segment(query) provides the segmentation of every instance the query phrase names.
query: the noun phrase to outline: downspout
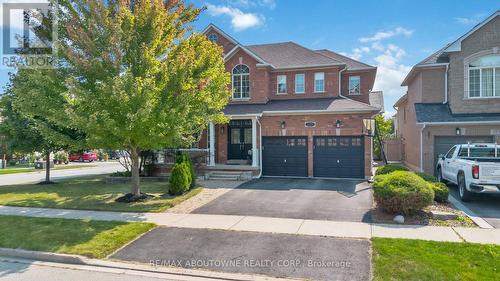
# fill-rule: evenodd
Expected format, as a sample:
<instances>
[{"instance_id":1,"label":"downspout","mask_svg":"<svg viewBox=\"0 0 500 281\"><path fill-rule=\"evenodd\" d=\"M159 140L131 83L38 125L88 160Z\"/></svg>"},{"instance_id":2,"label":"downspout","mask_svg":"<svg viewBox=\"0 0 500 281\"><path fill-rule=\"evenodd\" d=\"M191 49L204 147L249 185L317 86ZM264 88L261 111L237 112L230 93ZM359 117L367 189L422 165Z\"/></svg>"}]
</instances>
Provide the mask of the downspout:
<instances>
[{"instance_id":1,"label":"downspout","mask_svg":"<svg viewBox=\"0 0 500 281\"><path fill-rule=\"evenodd\" d=\"M443 104L446 104L448 101L447 95L448 91L448 74L449 64L446 64L445 74L445 78L444 93L444 100Z\"/></svg>"},{"instance_id":2,"label":"downspout","mask_svg":"<svg viewBox=\"0 0 500 281\"><path fill-rule=\"evenodd\" d=\"M260 171L257 177L258 178L260 178L262 175L262 136L261 129L262 127L260 121L260 117L258 116L257 115L256 120L259 126L259 169Z\"/></svg>"},{"instance_id":3,"label":"downspout","mask_svg":"<svg viewBox=\"0 0 500 281\"><path fill-rule=\"evenodd\" d=\"M420 131L420 172L422 172L424 171L423 166L423 132L426 127L426 123L423 123L423 125Z\"/></svg>"},{"instance_id":4,"label":"downspout","mask_svg":"<svg viewBox=\"0 0 500 281\"><path fill-rule=\"evenodd\" d=\"M347 71L347 66L346 66L341 70L339 72L339 97L345 97L342 94L341 90L342 82L341 83L342 79L341 75L346 69Z\"/></svg>"}]
</instances>

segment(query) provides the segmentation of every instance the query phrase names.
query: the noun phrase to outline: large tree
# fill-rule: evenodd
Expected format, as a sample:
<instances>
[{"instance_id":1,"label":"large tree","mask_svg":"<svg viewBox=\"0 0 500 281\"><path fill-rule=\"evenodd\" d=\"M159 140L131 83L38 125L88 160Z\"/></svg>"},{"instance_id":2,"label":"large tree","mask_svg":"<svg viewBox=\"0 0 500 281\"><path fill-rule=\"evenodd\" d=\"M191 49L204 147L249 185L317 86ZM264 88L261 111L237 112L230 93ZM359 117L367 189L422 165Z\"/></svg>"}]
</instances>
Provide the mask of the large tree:
<instances>
[{"instance_id":1,"label":"large tree","mask_svg":"<svg viewBox=\"0 0 500 281\"><path fill-rule=\"evenodd\" d=\"M132 192L136 198L140 198L139 156L142 151L184 145L194 141L193 136L207 126L208 122L220 122L225 120L221 111L227 103L230 95L227 86L230 82L229 75L225 71L221 48L208 40L203 35L193 32L190 25L202 10L177 0L59 0L59 70L65 72L63 81L68 90L63 94L65 101L57 106L62 108L66 118L53 117L54 105L43 101L41 96L28 91L24 96L34 102L42 102L47 117L66 126L78 128L87 134L89 143L94 146L128 150L131 158Z\"/></svg>"},{"instance_id":2,"label":"large tree","mask_svg":"<svg viewBox=\"0 0 500 281\"><path fill-rule=\"evenodd\" d=\"M45 70L37 71L20 69L17 73L10 76L10 80L3 95L0 100L0 115L2 119L0 123L0 133L5 139L10 151L22 153L42 152L45 158L46 164L46 175L44 183L51 183L50 178L50 156L52 152L71 147L76 147L84 142L86 136L76 129L59 126L56 122L50 121L49 114L43 110L49 108L30 100L25 100L24 93L28 92L32 95L38 94L43 97L58 96L51 94L55 92L61 92L59 78L54 76L57 72L50 70ZM46 103L59 103L64 100L59 96L59 102L55 100L45 100ZM21 93L19 96L15 93Z\"/></svg>"}]
</instances>

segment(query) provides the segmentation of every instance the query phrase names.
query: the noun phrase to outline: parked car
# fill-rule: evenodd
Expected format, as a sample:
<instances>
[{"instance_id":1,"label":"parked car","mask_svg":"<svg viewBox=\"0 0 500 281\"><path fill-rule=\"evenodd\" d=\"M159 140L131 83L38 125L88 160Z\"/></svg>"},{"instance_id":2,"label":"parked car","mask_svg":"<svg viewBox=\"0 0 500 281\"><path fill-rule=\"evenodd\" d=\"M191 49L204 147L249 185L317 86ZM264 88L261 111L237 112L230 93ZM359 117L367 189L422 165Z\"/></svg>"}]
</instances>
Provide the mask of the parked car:
<instances>
[{"instance_id":1,"label":"parked car","mask_svg":"<svg viewBox=\"0 0 500 281\"><path fill-rule=\"evenodd\" d=\"M98 159L97 156L98 155L94 152L83 152L81 153L73 153L69 155L69 161L78 161L83 162L87 161L88 162L92 162Z\"/></svg>"},{"instance_id":2,"label":"parked car","mask_svg":"<svg viewBox=\"0 0 500 281\"><path fill-rule=\"evenodd\" d=\"M440 181L446 181L454 183L458 185L460 199L463 201L470 201L474 193L500 193L500 147L496 144L460 144L452 147L446 155L440 155L437 165L437 176Z\"/></svg>"}]
</instances>

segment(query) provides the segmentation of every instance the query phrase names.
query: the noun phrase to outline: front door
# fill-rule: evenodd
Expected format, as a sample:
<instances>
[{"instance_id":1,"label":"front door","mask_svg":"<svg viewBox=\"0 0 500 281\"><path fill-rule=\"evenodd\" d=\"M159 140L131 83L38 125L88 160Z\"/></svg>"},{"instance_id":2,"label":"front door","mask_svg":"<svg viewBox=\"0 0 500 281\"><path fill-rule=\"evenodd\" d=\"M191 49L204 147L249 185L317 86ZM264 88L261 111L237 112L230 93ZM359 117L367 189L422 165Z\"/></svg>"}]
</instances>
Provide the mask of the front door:
<instances>
[{"instance_id":1,"label":"front door","mask_svg":"<svg viewBox=\"0 0 500 281\"><path fill-rule=\"evenodd\" d=\"M228 149L229 153L228 158L230 160L251 160L252 140L252 120L231 120L228 127Z\"/></svg>"}]
</instances>

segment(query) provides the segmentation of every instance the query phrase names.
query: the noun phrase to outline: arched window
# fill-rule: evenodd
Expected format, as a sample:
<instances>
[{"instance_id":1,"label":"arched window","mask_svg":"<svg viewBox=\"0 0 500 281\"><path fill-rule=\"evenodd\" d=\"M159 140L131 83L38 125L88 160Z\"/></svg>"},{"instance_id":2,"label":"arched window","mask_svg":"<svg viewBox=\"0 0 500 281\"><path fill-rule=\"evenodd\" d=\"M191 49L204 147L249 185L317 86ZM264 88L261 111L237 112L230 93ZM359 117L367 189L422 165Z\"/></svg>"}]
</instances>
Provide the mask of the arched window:
<instances>
[{"instance_id":1,"label":"arched window","mask_svg":"<svg viewBox=\"0 0 500 281\"><path fill-rule=\"evenodd\" d=\"M250 96L249 70L249 68L245 65L241 64L234 67L232 73L232 83L233 95L233 99L248 99Z\"/></svg>"},{"instance_id":2,"label":"arched window","mask_svg":"<svg viewBox=\"0 0 500 281\"><path fill-rule=\"evenodd\" d=\"M468 83L469 97L472 98L500 97L500 54L491 54L480 57L469 62L468 66L469 68L469 76Z\"/></svg>"},{"instance_id":3,"label":"arched window","mask_svg":"<svg viewBox=\"0 0 500 281\"><path fill-rule=\"evenodd\" d=\"M215 43L216 41L217 43L218 38L217 34L213 33L208 36L208 40L210 40L210 41Z\"/></svg>"}]
</instances>

